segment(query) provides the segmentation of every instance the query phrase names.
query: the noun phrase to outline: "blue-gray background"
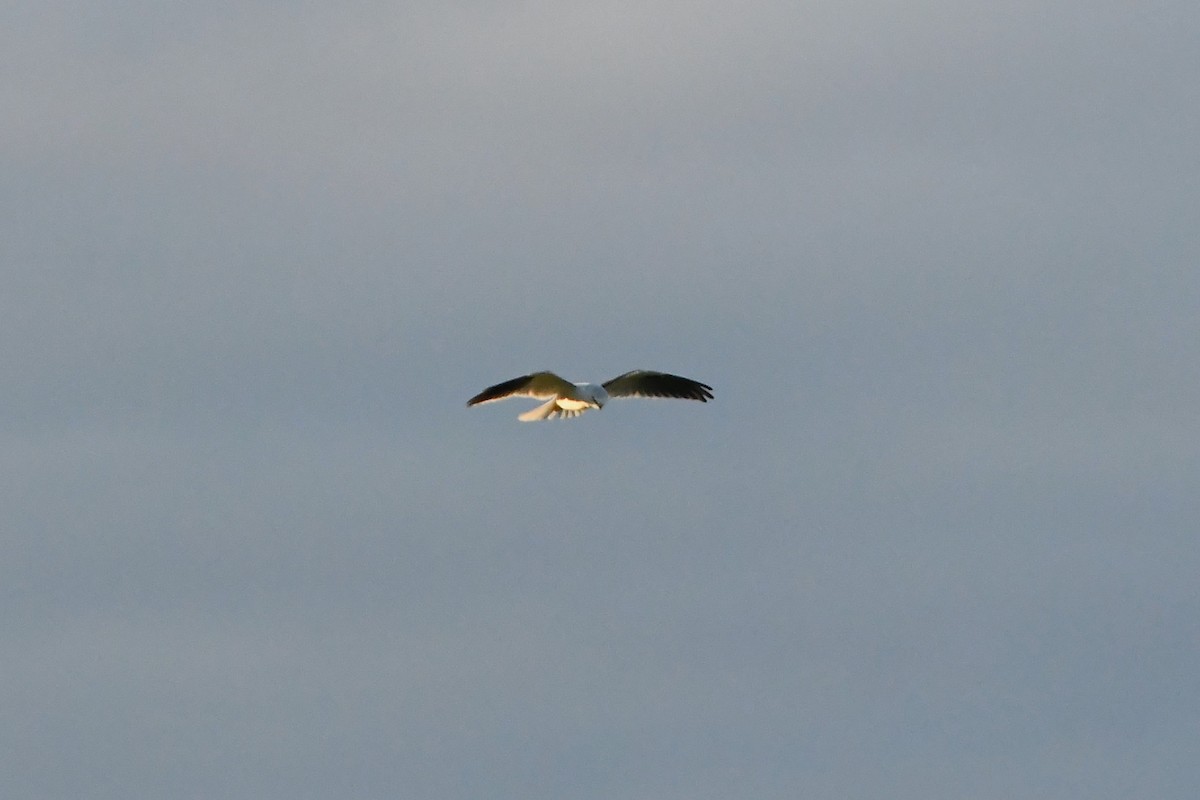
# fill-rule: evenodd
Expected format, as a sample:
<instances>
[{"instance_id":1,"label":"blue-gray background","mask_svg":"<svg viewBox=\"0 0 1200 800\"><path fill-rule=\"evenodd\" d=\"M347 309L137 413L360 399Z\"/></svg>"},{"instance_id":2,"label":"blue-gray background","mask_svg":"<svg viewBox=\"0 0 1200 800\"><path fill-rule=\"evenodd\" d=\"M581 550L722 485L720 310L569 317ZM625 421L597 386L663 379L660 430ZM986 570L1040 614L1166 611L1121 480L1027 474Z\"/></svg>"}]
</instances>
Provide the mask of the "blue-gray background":
<instances>
[{"instance_id":1,"label":"blue-gray background","mask_svg":"<svg viewBox=\"0 0 1200 800\"><path fill-rule=\"evenodd\" d=\"M1196 3L975 2L345 2L6 2L0 17L1 298L0 793L11 798L1075 798L1191 798L1200 782L1200 456L1200 54ZM595 381L638 367L675 371L714 385L715 403L621 402L571 422L519 424L520 401L467 410L463 401L485 385L539 368Z\"/></svg>"}]
</instances>

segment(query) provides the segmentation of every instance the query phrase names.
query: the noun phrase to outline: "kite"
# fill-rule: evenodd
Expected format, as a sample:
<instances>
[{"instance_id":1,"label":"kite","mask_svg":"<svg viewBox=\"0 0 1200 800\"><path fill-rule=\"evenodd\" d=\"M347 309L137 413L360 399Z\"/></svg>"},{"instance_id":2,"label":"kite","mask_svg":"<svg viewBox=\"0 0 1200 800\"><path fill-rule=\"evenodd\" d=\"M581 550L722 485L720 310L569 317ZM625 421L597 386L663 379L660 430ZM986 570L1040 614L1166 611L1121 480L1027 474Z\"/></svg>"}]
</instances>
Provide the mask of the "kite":
<instances>
[{"instance_id":1,"label":"kite","mask_svg":"<svg viewBox=\"0 0 1200 800\"><path fill-rule=\"evenodd\" d=\"M583 382L571 383L550 371L543 371L508 380L485 389L467 402L468 407L497 401L512 397L527 397L545 401L542 405L518 416L521 421L532 421L556 418L573 418L592 408L600 409L612 398L636 397L689 399L704 402L713 399L712 388L702 383L676 375L648 370L633 370L600 384Z\"/></svg>"}]
</instances>

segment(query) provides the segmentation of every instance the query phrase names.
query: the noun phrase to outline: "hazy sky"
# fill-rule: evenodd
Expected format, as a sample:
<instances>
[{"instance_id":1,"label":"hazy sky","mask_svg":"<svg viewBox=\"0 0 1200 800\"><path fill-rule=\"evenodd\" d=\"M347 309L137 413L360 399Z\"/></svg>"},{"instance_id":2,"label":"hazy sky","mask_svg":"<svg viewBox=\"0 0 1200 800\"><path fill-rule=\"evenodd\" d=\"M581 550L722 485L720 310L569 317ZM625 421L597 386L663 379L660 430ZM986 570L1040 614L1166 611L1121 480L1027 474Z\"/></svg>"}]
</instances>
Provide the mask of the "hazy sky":
<instances>
[{"instance_id":1,"label":"hazy sky","mask_svg":"<svg viewBox=\"0 0 1200 800\"><path fill-rule=\"evenodd\" d=\"M1200 58L1196 2L562 2L47 2L0 9L0 367L6 377L0 412L0 705L0 796L16 798L360 798L674 800L746 798L1192 798L1200 781ZM597 381L637 367L676 371L714 386L714 403L620 402L572 421L520 424L521 401L466 410L465 400L486 385L540 368Z\"/></svg>"}]
</instances>

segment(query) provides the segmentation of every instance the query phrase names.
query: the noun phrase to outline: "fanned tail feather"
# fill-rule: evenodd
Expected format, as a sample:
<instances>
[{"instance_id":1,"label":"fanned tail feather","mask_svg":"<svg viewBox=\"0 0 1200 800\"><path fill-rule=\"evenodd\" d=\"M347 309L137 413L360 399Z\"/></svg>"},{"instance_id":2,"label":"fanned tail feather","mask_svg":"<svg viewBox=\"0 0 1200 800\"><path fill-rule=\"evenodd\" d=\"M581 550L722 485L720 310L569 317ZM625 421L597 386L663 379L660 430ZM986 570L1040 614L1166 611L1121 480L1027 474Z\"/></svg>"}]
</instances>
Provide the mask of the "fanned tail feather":
<instances>
[{"instance_id":1,"label":"fanned tail feather","mask_svg":"<svg viewBox=\"0 0 1200 800\"><path fill-rule=\"evenodd\" d=\"M550 419L575 418L588 409L571 410L562 408L557 405L557 398L553 398L545 403L519 415L518 419L522 421L538 421Z\"/></svg>"},{"instance_id":2,"label":"fanned tail feather","mask_svg":"<svg viewBox=\"0 0 1200 800\"><path fill-rule=\"evenodd\" d=\"M557 409L557 398L553 398L535 408L519 415L518 419L521 421L537 421L544 420L552 416Z\"/></svg>"}]
</instances>

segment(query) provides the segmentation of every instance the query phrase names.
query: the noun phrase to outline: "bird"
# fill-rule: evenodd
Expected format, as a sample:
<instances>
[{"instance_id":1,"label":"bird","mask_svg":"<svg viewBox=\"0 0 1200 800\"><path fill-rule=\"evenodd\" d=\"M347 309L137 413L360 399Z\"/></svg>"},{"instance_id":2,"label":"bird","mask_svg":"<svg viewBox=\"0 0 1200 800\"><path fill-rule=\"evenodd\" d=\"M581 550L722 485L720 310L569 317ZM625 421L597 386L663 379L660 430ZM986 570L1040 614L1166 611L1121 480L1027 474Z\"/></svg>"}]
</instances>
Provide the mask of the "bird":
<instances>
[{"instance_id":1,"label":"bird","mask_svg":"<svg viewBox=\"0 0 1200 800\"><path fill-rule=\"evenodd\" d=\"M632 370L600 384L584 382L572 383L549 371L536 372L499 383L485 389L467 402L468 407L497 401L512 397L528 397L546 401L541 405L518 416L520 421L535 421L556 418L574 418L591 409L601 409L610 398L639 397L690 399L705 402L713 398L712 387L694 380L671 374L648 370Z\"/></svg>"}]
</instances>

